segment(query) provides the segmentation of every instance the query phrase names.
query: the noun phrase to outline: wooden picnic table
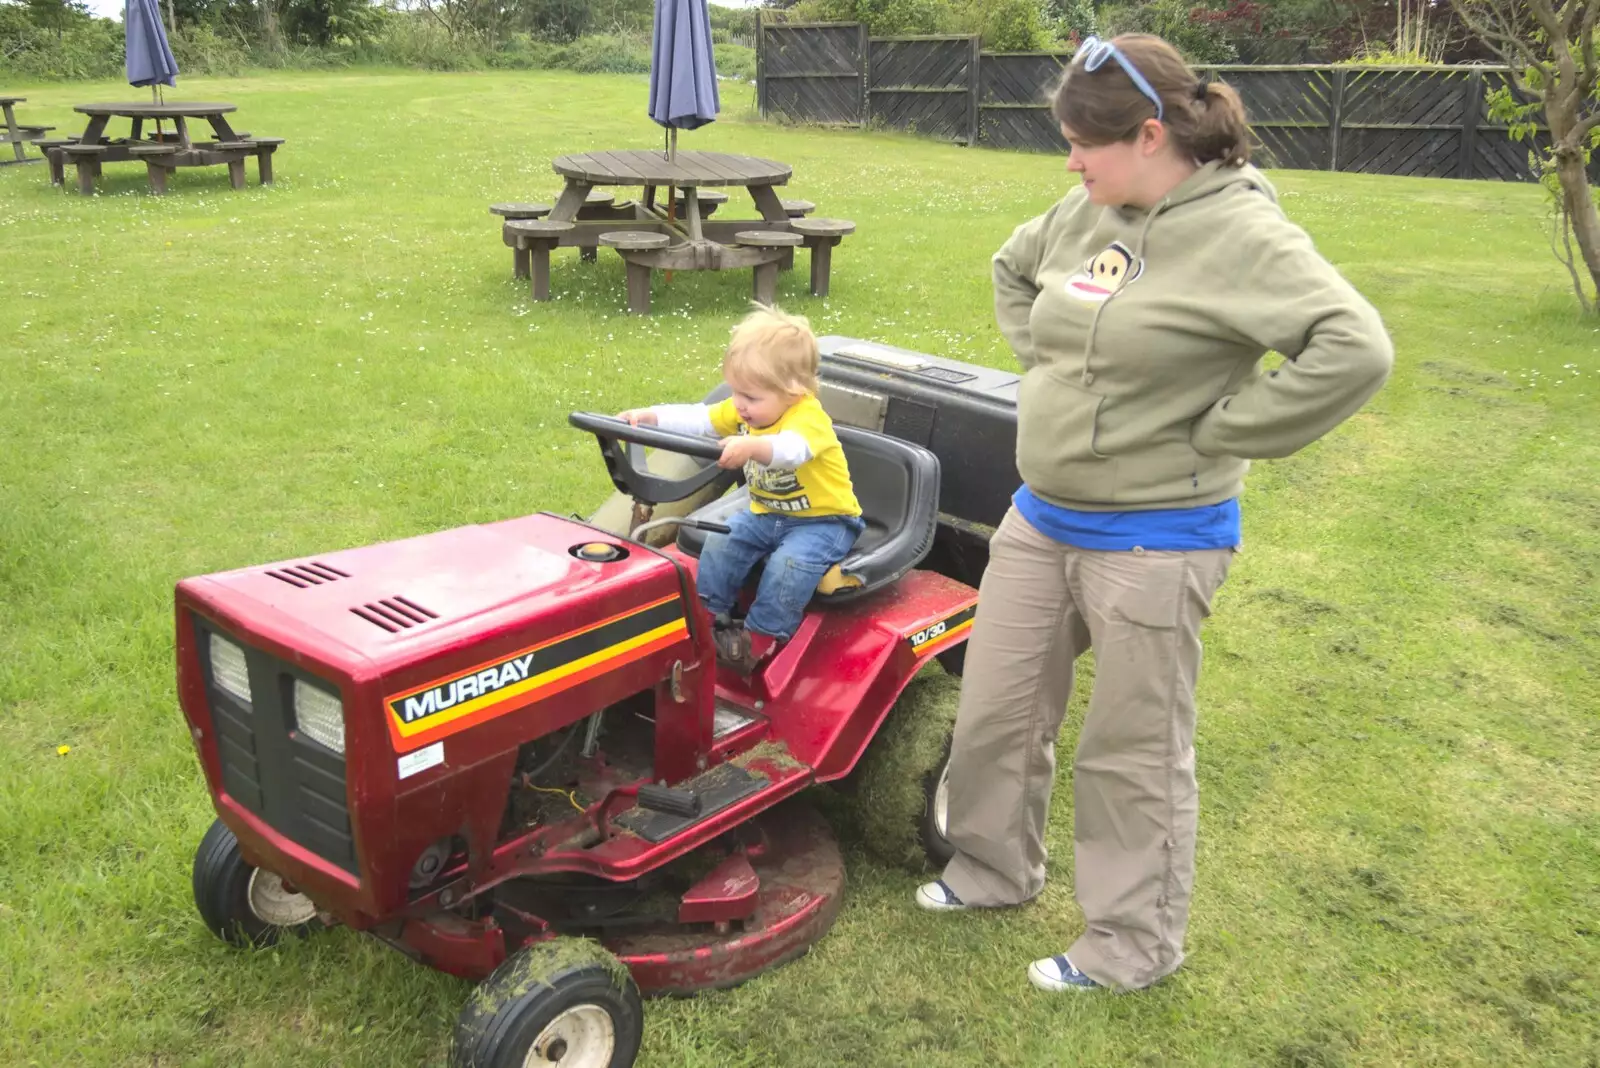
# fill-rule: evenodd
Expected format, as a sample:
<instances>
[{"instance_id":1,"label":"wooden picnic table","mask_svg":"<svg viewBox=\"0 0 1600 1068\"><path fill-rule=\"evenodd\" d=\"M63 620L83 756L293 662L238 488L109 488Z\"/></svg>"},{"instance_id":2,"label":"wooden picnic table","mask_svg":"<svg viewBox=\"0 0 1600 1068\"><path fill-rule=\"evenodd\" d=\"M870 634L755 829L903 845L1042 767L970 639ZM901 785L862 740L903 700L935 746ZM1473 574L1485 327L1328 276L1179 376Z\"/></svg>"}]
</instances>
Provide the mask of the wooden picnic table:
<instances>
[{"instance_id":1,"label":"wooden picnic table","mask_svg":"<svg viewBox=\"0 0 1600 1068\"><path fill-rule=\"evenodd\" d=\"M787 183L793 172L787 164L757 157L698 151L682 151L669 158L657 150L611 150L567 155L555 159L552 168L566 179L566 186L549 216L555 222L575 221L591 190L598 186L644 187L641 216L641 221L659 221L676 230L668 211L655 203L656 191L664 187L683 189L686 217L682 236L694 244L707 239L694 190L703 187L745 186L768 228L786 229L788 216L773 187Z\"/></svg>"},{"instance_id":2,"label":"wooden picnic table","mask_svg":"<svg viewBox=\"0 0 1600 1068\"><path fill-rule=\"evenodd\" d=\"M73 109L90 118L81 136L62 142L49 142L46 151L52 162L52 181L61 182L63 162L70 157L78 163L80 191L92 192L92 180L104 163L136 161L146 163L154 193L165 192L167 175L176 167L228 165L233 188L244 188L244 160L252 154L257 158L262 184L271 184L270 157L282 139L250 137L233 129L225 116L237 110L234 104L215 102L167 102L141 101L81 104ZM215 138L211 141L194 141L189 128L190 119L207 121ZM132 120L128 138L107 138L107 128L113 117ZM166 120L172 123L171 133L160 128ZM147 122L156 125L156 133L146 131Z\"/></svg>"},{"instance_id":3,"label":"wooden picnic table","mask_svg":"<svg viewBox=\"0 0 1600 1068\"><path fill-rule=\"evenodd\" d=\"M510 203L492 205L491 212L503 218L502 240L514 250L514 275L530 278L530 295L537 301L549 300L549 256L557 247L578 247L587 261L601 244L614 249L626 263L630 311L649 313L649 279L652 271L752 269L754 298L766 304L775 301L778 271L792 267L797 246L812 252L812 293L827 296L831 248L855 227L846 220L810 220L811 231L797 227L815 207L808 201L782 201L773 189L788 182L793 172L787 164L759 157L696 151L679 152L670 157L656 150L608 150L566 155L553 160L553 169L566 180L556 204ZM744 186L761 217L757 219L704 218L728 198L714 187ZM641 200L618 200L597 188L602 186L644 188ZM681 191L668 195L666 206L655 202L662 188Z\"/></svg>"},{"instance_id":4,"label":"wooden picnic table","mask_svg":"<svg viewBox=\"0 0 1600 1068\"><path fill-rule=\"evenodd\" d=\"M91 119L78 143L89 145L108 143L103 136L111 118L119 117L132 119L131 141L141 140L143 122L169 120L173 122L180 144L187 149L192 146L186 120L192 118L208 120L219 142L237 141L237 136L224 116L237 110L235 105L225 103L191 102L154 103L140 102L98 103L74 106L74 111L87 115Z\"/></svg>"},{"instance_id":5,"label":"wooden picnic table","mask_svg":"<svg viewBox=\"0 0 1600 1068\"><path fill-rule=\"evenodd\" d=\"M0 137L0 144L12 144L15 155L15 159L0 159L0 165L11 165L19 163L32 163L42 161L43 157L29 157L25 155L23 146L36 140L43 134L54 128L17 122L13 109L14 105L26 101L26 97L0 97L0 111L3 111L4 121L3 137Z\"/></svg>"}]
</instances>

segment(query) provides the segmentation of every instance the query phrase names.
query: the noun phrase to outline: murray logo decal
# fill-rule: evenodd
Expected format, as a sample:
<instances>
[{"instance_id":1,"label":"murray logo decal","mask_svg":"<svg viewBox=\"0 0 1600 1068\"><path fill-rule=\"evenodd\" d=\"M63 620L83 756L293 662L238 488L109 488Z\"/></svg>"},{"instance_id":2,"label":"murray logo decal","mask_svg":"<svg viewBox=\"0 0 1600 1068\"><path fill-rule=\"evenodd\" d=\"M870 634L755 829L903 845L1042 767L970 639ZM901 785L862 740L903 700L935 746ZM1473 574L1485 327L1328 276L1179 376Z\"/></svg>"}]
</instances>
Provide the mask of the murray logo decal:
<instances>
[{"instance_id":1,"label":"murray logo decal","mask_svg":"<svg viewBox=\"0 0 1600 1068\"><path fill-rule=\"evenodd\" d=\"M407 697L395 711L407 725L449 709L469 699L490 695L526 679L534 657L533 652L502 661L498 664L433 687L420 694Z\"/></svg>"},{"instance_id":2,"label":"murray logo decal","mask_svg":"<svg viewBox=\"0 0 1600 1068\"><path fill-rule=\"evenodd\" d=\"M569 631L548 640L387 696L390 735L398 753L406 753L483 721L527 705L637 660L687 637L687 626L679 596L673 595L586 627Z\"/></svg>"}]
</instances>

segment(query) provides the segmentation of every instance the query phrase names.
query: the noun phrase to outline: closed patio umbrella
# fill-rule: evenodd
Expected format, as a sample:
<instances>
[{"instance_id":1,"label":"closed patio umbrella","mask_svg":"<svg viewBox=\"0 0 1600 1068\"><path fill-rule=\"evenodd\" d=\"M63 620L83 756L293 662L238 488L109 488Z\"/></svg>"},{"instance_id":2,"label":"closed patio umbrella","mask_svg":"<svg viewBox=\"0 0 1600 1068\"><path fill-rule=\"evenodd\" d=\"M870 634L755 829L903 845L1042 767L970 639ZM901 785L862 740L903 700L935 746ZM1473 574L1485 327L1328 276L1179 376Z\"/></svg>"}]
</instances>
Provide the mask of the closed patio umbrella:
<instances>
[{"instance_id":1,"label":"closed patio umbrella","mask_svg":"<svg viewBox=\"0 0 1600 1068\"><path fill-rule=\"evenodd\" d=\"M175 86L178 68L161 19L157 0L126 0L124 19L126 54L125 68L128 82L134 86L151 86L153 99L159 99L157 85Z\"/></svg>"},{"instance_id":2,"label":"closed patio umbrella","mask_svg":"<svg viewBox=\"0 0 1600 1068\"><path fill-rule=\"evenodd\" d=\"M655 0L649 103L649 116L668 131L668 159L675 155L677 130L694 129L714 121L720 108L720 102L712 46L707 0Z\"/></svg>"}]
</instances>

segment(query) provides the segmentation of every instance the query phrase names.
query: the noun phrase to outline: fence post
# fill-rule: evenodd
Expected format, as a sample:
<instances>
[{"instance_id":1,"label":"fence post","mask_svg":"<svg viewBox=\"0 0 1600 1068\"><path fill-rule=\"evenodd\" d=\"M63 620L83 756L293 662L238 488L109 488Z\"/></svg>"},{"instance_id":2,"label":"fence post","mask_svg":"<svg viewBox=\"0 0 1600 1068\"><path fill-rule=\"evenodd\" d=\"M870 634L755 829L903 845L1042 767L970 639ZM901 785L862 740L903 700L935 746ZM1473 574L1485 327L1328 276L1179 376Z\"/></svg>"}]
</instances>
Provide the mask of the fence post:
<instances>
[{"instance_id":1,"label":"fence post","mask_svg":"<svg viewBox=\"0 0 1600 1068\"><path fill-rule=\"evenodd\" d=\"M1474 68L1466 80L1466 98L1463 109L1461 148L1457 177L1463 179L1474 178L1476 136L1483 100L1482 71Z\"/></svg>"},{"instance_id":2,"label":"fence post","mask_svg":"<svg viewBox=\"0 0 1600 1068\"><path fill-rule=\"evenodd\" d=\"M1347 75L1347 69L1342 67L1334 71L1334 80L1333 93L1329 105L1330 149L1328 171L1337 172L1339 168L1339 157L1340 139Z\"/></svg>"},{"instance_id":3,"label":"fence post","mask_svg":"<svg viewBox=\"0 0 1600 1068\"><path fill-rule=\"evenodd\" d=\"M758 116L764 119L767 115L767 89L764 57L765 43L764 11L758 8L755 27L756 39L756 79L757 87L756 98Z\"/></svg>"},{"instance_id":4,"label":"fence post","mask_svg":"<svg viewBox=\"0 0 1600 1068\"><path fill-rule=\"evenodd\" d=\"M863 22L858 24L858 55L860 114L861 128L865 129L871 126L869 80L869 55L870 39L867 25Z\"/></svg>"},{"instance_id":5,"label":"fence post","mask_svg":"<svg viewBox=\"0 0 1600 1068\"><path fill-rule=\"evenodd\" d=\"M981 58L981 37L973 36L970 41L968 112L967 126L968 130L967 147L977 147L980 132L979 127L980 66Z\"/></svg>"}]
</instances>

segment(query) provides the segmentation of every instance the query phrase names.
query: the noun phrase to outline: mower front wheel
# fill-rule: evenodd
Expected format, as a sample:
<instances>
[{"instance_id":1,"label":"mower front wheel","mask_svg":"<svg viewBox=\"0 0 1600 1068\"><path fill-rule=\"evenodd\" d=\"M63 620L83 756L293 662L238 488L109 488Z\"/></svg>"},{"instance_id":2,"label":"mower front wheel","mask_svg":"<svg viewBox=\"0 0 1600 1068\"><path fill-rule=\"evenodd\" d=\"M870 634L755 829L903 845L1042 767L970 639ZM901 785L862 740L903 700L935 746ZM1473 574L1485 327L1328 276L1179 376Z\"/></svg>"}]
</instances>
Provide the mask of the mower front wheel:
<instances>
[{"instance_id":1,"label":"mower front wheel","mask_svg":"<svg viewBox=\"0 0 1600 1068\"><path fill-rule=\"evenodd\" d=\"M638 988L625 966L598 945L581 939L560 938L528 946L509 957L471 996L458 1017L452 1062L455 1068L529 1068L548 1064L571 1068L630 1068L634 1063L642 1040L643 1012Z\"/></svg>"},{"instance_id":2,"label":"mower front wheel","mask_svg":"<svg viewBox=\"0 0 1600 1068\"><path fill-rule=\"evenodd\" d=\"M209 929L229 944L242 947L274 945L284 934L305 937L316 923L317 908L310 898L289 889L277 874L250 865L242 855L236 836L221 820L215 820L202 839L196 853L193 870L193 889L196 906Z\"/></svg>"}]
</instances>

